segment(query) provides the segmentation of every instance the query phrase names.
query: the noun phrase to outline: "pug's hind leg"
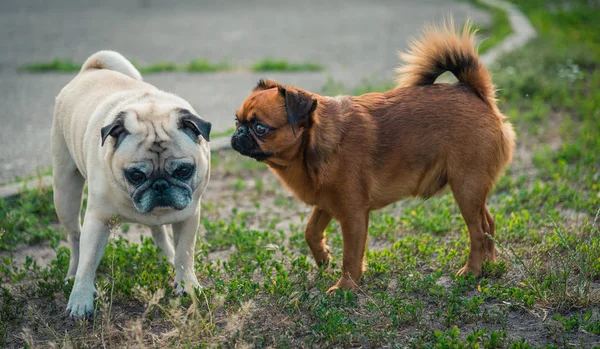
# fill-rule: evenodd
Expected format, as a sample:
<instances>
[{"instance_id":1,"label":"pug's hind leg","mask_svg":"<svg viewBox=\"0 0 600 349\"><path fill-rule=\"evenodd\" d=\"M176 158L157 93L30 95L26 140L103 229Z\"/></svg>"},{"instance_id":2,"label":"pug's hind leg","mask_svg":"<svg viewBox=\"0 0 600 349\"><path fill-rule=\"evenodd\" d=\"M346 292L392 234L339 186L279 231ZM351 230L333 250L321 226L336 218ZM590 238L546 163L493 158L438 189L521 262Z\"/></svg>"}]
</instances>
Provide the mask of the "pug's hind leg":
<instances>
[{"instance_id":1,"label":"pug's hind leg","mask_svg":"<svg viewBox=\"0 0 600 349\"><path fill-rule=\"evenodd\" d=\"M331 220L332 216L323 210L315 206L313 209L307 224L305 232L305 239L313 255L318 266L328 266L331 259L328 246L326 245L324 231Z\"/></svg>"},{"instance_id":2,"label":"pug's hind leg","mask_svg":"<svg viewBox=\"0 0 600 349\"><path fill-rule=\"evenodd\" d=\"M194 266L196 235L199 224L199 207L195 214L194 214L186 220L173 224L173 235L175 243L175 252L174 261L176 293L179 294L192 293L194 288L201 288L195 274ZM183 280L184 285L181 284Z\"/></svg>"},{"instance_id":3,"label":"pug's hind leg","mask_svg":"<svg viewBox=\"0 0 600 349\"><path fill-rule=\"evenodd\" d=\"M74 278L76 273L79 260L80 238L81 233L80 216L82 201L82 194L85 180L76 168L74 163L71 162L70 166L54 166L53 179L53 188L55 209L59 220L66 230L70 247L70 261L66 279Z\"/></svg>"},{"instance_id":4,"label":"pug's hind leg","mask_svg":"<svg viewBox=\"0 0 600 349\"><path fill-rule=\"evenodd\" d=\"M157 246L162 250L159 253L159 257L160 259L163 255L172 266L174 266L174 256L175 254L173 245L171 241L171 238L166 225L160 226L152 226L150 227L155 244Z\"/></svg>"}]
</instances>

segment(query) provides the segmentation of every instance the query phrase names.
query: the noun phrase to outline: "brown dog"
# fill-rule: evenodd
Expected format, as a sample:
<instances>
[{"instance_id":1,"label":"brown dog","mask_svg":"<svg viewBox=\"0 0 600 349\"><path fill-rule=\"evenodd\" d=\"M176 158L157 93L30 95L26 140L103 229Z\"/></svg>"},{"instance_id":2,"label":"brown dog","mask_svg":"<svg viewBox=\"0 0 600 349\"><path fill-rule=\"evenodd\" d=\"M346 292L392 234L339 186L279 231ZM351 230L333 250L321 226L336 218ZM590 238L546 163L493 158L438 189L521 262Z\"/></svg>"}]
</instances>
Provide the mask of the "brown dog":
<instances>
[{"instance_id":1,"label":"brown dog","mask_svg":"<svg viewBox=\"0 0 600 349\"><path fill-rule=\"evenodd\" d=\"M484 257L495 261L494 242L486 237L485 233L494 234L494 221L486 205L486 198L511 157L515 136L512 127L498 110L495 100L495 89L488 72L478 58L474 45L474 31L470 24L466 24L462 35L456 33L451 22L440 28L428 28L424 39L413 44L409 53L400 55L406 64L397 70L401 74L397 88L383 93L370 93L355 97L349 96L327 97L272 81L260 81L237 113L237 129L232 138L232 147L242 154L266 163L295 196L313 207L305 232L305 237L318 265L329 264L330 254L324 238L324 230L333 217L340 222L343 236L343 276L328 292L338 288L355 289L364 269L363 262L367 238L369 211L383 207L404 197L432 197L449 184L469 230L471 244L467 263L458 273L480 275ZM454 84L433 84L437 77L445 71L451 71L459 81Z\"/></svg>"}]
</instances>

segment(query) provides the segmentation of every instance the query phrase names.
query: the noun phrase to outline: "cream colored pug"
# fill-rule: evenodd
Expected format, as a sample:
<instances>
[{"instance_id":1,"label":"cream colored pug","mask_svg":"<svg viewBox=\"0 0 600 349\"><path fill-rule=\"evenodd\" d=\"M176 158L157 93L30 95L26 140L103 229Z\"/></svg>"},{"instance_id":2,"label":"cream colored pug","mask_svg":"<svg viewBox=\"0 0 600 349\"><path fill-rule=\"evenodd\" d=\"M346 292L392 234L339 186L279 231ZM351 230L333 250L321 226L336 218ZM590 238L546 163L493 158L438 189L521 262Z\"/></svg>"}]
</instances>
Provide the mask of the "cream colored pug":
<instances>
[{"instance_id":1,"label":"cream colored pug","mask_svg":"<svg viewBox=\"0 0 600 349\"><path fill-rule=\"evenodd\" d=\"M75 278L67 309L72 318L93 315L94 283L96 270L105 250L110 233L109 222L117 214L122 220L144 224L150 227L155 241L175 269L175 282L178 293L189 292L199 285L194 272L194 251L200 211L200 200L209 180L210 168L209 134L212 124L201 119L188 102L177 96L164 92L145 82L134 66L119 53L111 51L100 51L89 57L76 77L64 87L56 99L52 133L53 175L54 200L58 217L67 230L71 251L70 263L67 278ZM82 227L79 220L84 185L87 180L88 187L87 205ZM171 240L166 227L172 223L174 245Z\"/></svg>"}]
</instances>

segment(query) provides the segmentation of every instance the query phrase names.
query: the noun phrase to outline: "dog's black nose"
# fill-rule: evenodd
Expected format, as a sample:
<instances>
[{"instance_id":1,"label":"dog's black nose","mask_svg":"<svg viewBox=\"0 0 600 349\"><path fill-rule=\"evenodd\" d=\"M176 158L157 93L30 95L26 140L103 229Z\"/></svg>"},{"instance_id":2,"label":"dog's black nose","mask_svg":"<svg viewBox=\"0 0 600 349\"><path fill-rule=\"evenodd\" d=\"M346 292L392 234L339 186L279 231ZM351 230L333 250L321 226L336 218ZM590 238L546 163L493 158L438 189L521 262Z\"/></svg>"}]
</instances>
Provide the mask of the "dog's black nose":
<instances>
[{"instance_id":1,"label":"dog's black nose","mask_svg":"<svg viewBox=\"0 0 600 349\"><path fill-rule=\"evenodd\" d=\"M248 129L246 125L242 125L238 127L237 132L238 136L246 136L248 133Z\"/></svg>"},{"instance_id":2,"label":"dog's black nose","mask_svg":"<svg viewBox=\"0 0 600 349\"><path fill-rule=\"evenodd\" d=\"M165 191L169 188L169 184L166 180L162 179L158 179L152 184L152 188L159 193L163 193Z\"/></svg>"}]
</instances>

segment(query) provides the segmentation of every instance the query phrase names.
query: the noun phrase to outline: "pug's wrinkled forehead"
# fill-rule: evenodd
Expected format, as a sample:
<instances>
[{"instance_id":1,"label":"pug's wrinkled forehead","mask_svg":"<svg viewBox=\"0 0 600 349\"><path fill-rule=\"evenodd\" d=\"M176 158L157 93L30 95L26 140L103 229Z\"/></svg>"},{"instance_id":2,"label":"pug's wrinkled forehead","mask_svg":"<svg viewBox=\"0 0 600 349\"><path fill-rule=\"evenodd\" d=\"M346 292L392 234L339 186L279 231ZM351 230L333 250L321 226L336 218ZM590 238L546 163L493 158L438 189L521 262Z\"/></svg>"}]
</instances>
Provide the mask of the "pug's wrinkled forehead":
<instances>
[{"instance_id":1,"label":"pug's wrinkled forehead","mask_svg":"<svg viewBox=\"0 0 600 349\"><path fill-rule=\"evenodd\" d=\"M112 122L101 129L102 147L110 135L114 140L113 146L116 150L127 137L134 134L137 141L144 144L138 144L138 147L143 147L155 151L160 151L166 149L169 144L173 142L173 138L183 133L196 143L200 143L202 139L208 142L211 128L211 124L195 115L190 110L181 108L167 108L154 104L146 104L142 105L133 105L118 113Z\"/></svg>"}]
</instances>

